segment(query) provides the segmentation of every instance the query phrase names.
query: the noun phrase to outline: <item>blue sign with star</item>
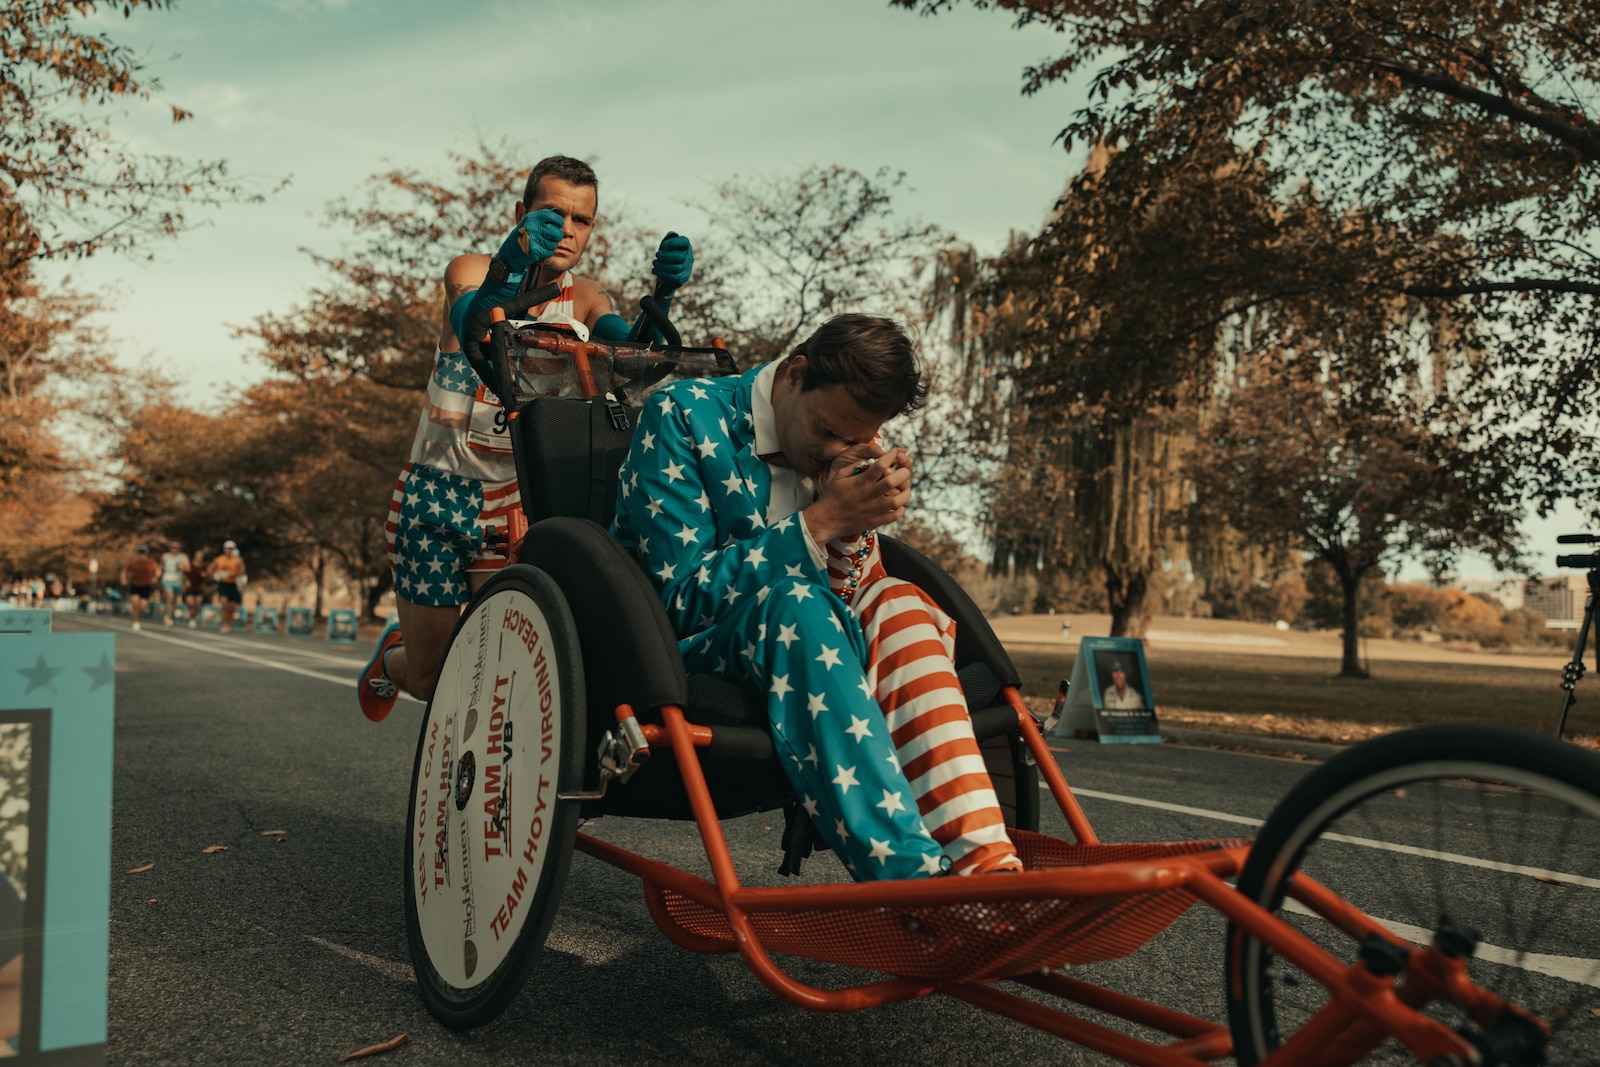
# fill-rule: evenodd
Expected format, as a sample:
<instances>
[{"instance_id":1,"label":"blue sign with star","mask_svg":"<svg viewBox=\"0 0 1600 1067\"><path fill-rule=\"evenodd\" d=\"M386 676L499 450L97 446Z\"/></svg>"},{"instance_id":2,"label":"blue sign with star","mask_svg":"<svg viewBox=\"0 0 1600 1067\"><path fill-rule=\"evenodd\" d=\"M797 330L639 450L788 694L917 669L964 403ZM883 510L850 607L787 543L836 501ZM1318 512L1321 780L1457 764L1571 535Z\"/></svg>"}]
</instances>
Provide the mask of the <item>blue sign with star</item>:
<instances>
[{"instance_id":1,"label":"blue sign with star","mask_svg":"<svg viewBox=\"0 0 1600 1067\"><path fill-rule=\"evenodd\" d=\"M24 1064L34 1055L50 1062L102 1063L106 1034L115 635L108 633L0 634L0 789L25 800L27 813L24 856L0 855L6 885L0 885L0 898L12 887L21 898L26 925L22 942L20 1031L13 1040ZM9 989L0 977L0 999Z\"/></svg>"}]
</instances>

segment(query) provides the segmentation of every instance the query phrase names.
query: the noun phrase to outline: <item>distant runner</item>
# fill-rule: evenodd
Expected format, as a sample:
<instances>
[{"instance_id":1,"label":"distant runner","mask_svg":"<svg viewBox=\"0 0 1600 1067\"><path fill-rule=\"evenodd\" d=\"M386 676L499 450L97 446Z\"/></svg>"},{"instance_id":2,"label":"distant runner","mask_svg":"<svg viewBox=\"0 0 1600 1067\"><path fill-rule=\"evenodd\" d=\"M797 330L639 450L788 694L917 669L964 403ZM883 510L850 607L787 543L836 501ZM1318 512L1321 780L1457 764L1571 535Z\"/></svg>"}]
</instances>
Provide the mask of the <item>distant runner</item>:
<instances>
[{"instance_id":1,"label":"distant runner","mask_svg":"<svg viewBox=\"0 0 1600 1067\"><path fill-rule=\"evenodd\" d=\"M141 620L147 605L154 595L155 587L161 572L160 566L150 558L148 545L141 544L137 547L136 554L125 563L121 571L120 580L127 588L133 620L131 628L136 631L142 629Z\"/></svg>"},{"instance_id":2,"label":"distant runner","mask_svg":"<svg viewBox=\"0 0 1600 1067\"><path fill-rule=\"evenodd\" d=\"M210 569L205 560L204 549L197 548L184 572L184 598L188 617L187 628L196 629L205 597L206 586L209 581Z\"/></svg>"},{"instance_id":3,"label":"distant runner","mask_svg":"<svg viewBox=\"0 0 1600 1067\"><path fill-rule=\"evenodd\" d=\"M246 578L246 568L235 542L227 539L223 547L223 553L216 558L211 567L211 577L216 581L218 595L221 602L221 620L220 633L232 633L232 624L242 602L241 588Z\"/></svg>"},{"instance_id":4,"label":"distant runner","mask_svg":"<svg viewBox=\"0 0 1600 1067\"><path fill-rule=\"evenodd\" d=\"M174 610L184 585L184 576L189 563L189 558L176 542L168 542L166 549L161 558L161 594L164 610L164 627L171 628L174 624Z\"/></svg>"}]
</instances>

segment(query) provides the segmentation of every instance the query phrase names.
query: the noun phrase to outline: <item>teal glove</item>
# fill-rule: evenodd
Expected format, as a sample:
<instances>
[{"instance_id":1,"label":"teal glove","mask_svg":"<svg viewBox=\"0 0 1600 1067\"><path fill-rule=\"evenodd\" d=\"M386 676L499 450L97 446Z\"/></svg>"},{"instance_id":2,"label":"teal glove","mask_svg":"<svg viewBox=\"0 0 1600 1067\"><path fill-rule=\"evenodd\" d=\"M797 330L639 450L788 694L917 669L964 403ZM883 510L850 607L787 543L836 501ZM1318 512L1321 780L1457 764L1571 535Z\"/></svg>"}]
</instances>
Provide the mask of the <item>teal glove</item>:
<instances>
[{"instance_id":1,"label":"teal glove","mask_svg":"<svg viewBox=\"0 0 1600 1067\"><path fill-rule=\"evenodd\" d=\"M559 212L549 208L525 214L514 226L496 254L509 270L500 281L488 276L479 288L458 298L449 313L450 326L458 339L479 338L488 330L490 310L507 302L517 295L527 270L550 256L564 235L565 219Z\"/></svg>"},{"instance_id":2,"label":"teal glove","mask_svg":"<svg viewBox=\"0 0 1600 1067\"><path fill-rule=\"evenodd\" d=\"M688 237L670 231L661 242L652 264L652 272L667 290L672 291L682 287L690 280L694 261L691 243Z\"/></svg>"},{"instance_id":3,"label":"teal glove","mask_svg":"<svg viewBox=\"0 0 1600 1067\"><path fill-rule=\"evenodd\" d=\"M530 267L546 259L552 254L563 237L566 223L564 217L553 209L548 208L528 213L513 227L497 254L513 273L524 272Z\"/></svg>"}]
</instances>

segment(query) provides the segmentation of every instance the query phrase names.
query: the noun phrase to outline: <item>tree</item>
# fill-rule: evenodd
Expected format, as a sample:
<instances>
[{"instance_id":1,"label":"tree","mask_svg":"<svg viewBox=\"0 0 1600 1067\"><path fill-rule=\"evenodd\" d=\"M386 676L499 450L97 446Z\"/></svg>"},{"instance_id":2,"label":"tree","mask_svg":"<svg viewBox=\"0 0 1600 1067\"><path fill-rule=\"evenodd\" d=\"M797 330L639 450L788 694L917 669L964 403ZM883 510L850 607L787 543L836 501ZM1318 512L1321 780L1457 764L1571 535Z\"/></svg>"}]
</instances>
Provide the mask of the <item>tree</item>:
<instances>
[{"instance_id":1,"label":"tree","mask_svg":"<svg viewBox=\"0 0 1600 1067\"><path fill-rule=\"evenodd\" d=\"M1162 344L1141 346L1125 356L1140 399L1166 399L1177 384L1198 380L1192 361L1210 359L1205 327L1251 309L1307 297L1346 307L1401 297L1485 324L1478 335L1503 383L1494 401L1530 482L1542 501L1600 487L1591 416L1600 388L1588 341L1597 333L1596 297L1600 295L1600 129L1591 117L1600 81L1600 55L1589 32L1600 12L1592 0L1552 7L1479 0L1406 0L1398 4L1354 4L1333 0L1278 5L1267 0L1139 0L973 0L976 7L1008 11L1019 23L1051 26L1068 41L1064 53L1025 71L1024 92L1090 73L1089 102L1060 132L1065 144L1111 145L1128 164L1120 183L1135 200L1140 190L1228 185L1263 190L1286 205L1300 185L1313 189L1327 218L1359 208L1366 222L1348 231L1314 227L1318 240L1275 246L1252 230L1180 233L1173 259L1192 272L1187 285L1166 273L1154 288L1173 313ZM1067 391L1101 395L1106 378L1092 361L1073 361L1042 373ZM953 6L952 0L893 0L929 14ZM1141 213L1105 214L1110 226L1139 225ZM1254 165L1223 172L1217 166L1239 151ZM1552 452L1565 462L1532 462Z\"/></svg>"},{"instance_id":2,"label":"tree","mask_svg":"<svg viewBox=\"0 0 1600 1067\"><path fill-rule=\"evenodd\" d=\"M711 222L712 241L727 250L725 272L740 281L723 283L734 299L719 315L747 363L764 362L788 354L809 332L839 312L870 310L912 320L920 316L921 274L951 242L934 226L896 216L892 197L906 177L883 168L871 175L835 165L809 167L792 177L735 177L715 186L714 199L701 205Z\"/></svg>"},{"instance_id":3,"label":"tree","mask_svg":"<svg viewBox=\"0 0 1600 1067\"><path fill-rule=\"evenodd\" d=\"M0 144L0 222L21 238L0 243L0 277L34 258L82 258L104 250L128 251L153 238L173 235L191 226L186 213L190 208L261 197L249 184L230 180L222 161L188 161L175 156L136 153L111 133L112 105L155 96L160 83L145 76L136 53L107 35L83 29L82 23L103 11L158 11L173 8L172 0L128 0L122 4L92 0L11 0L0 12ZM170 109L174 123L193 116L174 104Z\"/></svg>"},{"instance_id":4,"label":"tree","mask_svg":"<svg viewBox=\"0 0 1600 1067\"><path fill-rule=\"evenodd\" d=\"M1436 393L1431 401L1408 392L1377 398L1328 375L1318 360L1260 358L1239 375L1189 458L1188 472L1197 489L1196 512L1264 544L1291 544L1330 566L1342 589L1343 676L1365 677L1358 650L1361 584L1383 564L1404 555L1421 555L1437 574L1461 549L1483 552L1508 567L1519 558L1516 527L1524 506L1497 456L1473 447L1480 435L1469 410Z\"/></svg>"}]
</instances>

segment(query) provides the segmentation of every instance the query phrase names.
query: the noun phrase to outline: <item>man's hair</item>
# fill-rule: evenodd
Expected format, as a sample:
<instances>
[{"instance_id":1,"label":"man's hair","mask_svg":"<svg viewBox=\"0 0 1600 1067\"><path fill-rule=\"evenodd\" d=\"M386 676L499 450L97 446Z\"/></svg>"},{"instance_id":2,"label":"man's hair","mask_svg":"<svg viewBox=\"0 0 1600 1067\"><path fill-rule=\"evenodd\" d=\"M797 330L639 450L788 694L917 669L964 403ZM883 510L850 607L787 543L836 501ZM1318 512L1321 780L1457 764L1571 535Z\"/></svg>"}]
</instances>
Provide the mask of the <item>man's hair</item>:
<instances>
[{"instance_id":1,"label":"man's hair","mask_svg":"<svg viewBox=\"0 0 1600 1067\"><path fill-rule=\"evenodd\" d=\"M843 314L827 321L795 349L794 354L806 356L807 362L802 381L802 392L835 384L844 386L849 396L866 411L888 419L914 410L924 403L929 389L914 344L900 325L891 319L860 314Z\"/></svg>"},{"instance_id":2,"label":"man's hair","mask_svg":"<svg viewBox=\"0 0 1600 1067\"><path fill-rule=\"evenodd\" d=\"M592 168L584 161L570 157L558 155L545 158L535 164L527 180L522 200L524 206L531 206L537 195L539 182L546 177L559 178L577 186L586 186L594 188L598 196L598 180Z\"/></svg>"}]
</instances>

